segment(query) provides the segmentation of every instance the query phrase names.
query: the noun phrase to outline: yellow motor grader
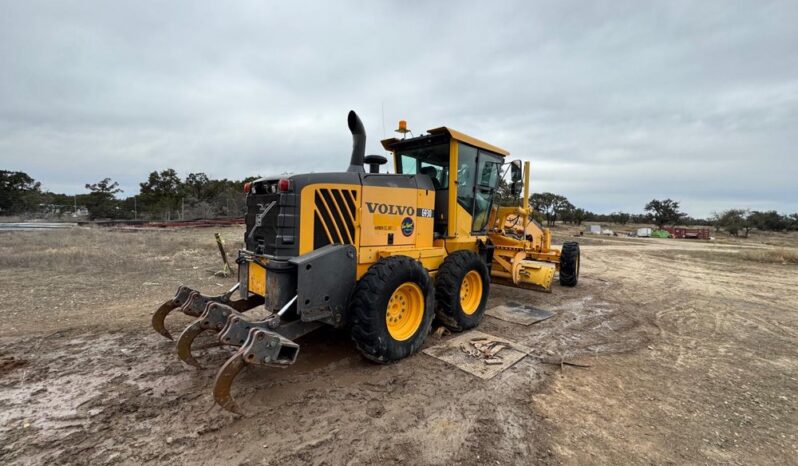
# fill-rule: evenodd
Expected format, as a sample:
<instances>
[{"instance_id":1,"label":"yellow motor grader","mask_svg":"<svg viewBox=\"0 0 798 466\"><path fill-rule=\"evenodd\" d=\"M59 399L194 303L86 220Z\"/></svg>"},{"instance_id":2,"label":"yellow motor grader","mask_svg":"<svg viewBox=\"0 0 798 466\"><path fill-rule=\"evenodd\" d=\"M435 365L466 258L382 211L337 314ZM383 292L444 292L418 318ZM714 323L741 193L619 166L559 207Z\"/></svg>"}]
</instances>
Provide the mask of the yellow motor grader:
<instances>
[{"instance_id":1,"label":"yellow motor grader","mask_svg":"<svg viewBox=\"0 0 798 466\"><path fill-rule=\"evenodd\" d=\"M408 139L406 123L401 120L398 131L403 137L383 140L382 146L393 154L394 174L379 172L387 158L365 154L365 131L359 116L350 111L347 122L354 141L350 164L345 172L303 174L280 178L263 178L244 185L247 201L245 248L237 252L238 283L224 295L208 296L183 286L153 314L152 325L159 333L171 339L163 320L174 308L197 318L178 337L177 350L180 360L200 368L190 349L193 341L201 332L217 332L218 344L239 348L217 373L213 394L217 403L227 410L242 413L230 393L234 377L246 366L285 367L295 362L299 349L296 339L323 325L349 329L357 349L369 360L387 364L419 351L435 318L454 332L475 328L483 318L491 282L549 292L556 273L562 286L577 285L580 255L578 243L564 243L562 250L551 248L551 233L532 220L528 203L529 163L505 162L509 152L444 126ZM499 181L509 171L509 191L519 206L499 206ZM269 316L258 320L247 317L246 311L264 305Z\"/></svg>"}]
</instances>

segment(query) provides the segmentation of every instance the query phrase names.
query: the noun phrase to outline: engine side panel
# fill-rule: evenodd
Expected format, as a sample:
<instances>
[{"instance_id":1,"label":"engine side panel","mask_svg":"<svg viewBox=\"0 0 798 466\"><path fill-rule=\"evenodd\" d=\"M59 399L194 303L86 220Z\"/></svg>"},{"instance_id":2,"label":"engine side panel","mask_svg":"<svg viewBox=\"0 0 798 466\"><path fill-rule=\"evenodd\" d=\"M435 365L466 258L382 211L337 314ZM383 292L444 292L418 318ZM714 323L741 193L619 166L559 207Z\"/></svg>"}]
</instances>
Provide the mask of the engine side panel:
<instances>
[{"instance_id":1,"label":"engine side panel","mask_svg":"<svg viewBox=\"0 0 798 466\"><path fill-rule=\"evenodd\" d=\"M434 214L434 190L420 190L414 187L408 188L373 186L364 186L361 207L361 230L360 246L364 247L377 246L404 246L427 247L432 246Z\"/></svg>"}]
</instances>

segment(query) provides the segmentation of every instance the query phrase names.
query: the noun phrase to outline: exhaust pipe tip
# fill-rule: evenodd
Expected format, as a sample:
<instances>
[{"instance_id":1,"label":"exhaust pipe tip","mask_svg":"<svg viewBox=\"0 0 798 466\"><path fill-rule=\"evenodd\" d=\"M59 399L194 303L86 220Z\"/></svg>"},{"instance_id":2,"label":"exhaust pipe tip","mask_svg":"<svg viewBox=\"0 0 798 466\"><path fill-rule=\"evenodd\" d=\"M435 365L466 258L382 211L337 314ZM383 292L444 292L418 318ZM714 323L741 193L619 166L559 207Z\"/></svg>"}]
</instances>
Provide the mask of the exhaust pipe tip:
<instances>
[{"instance_id":1,"label":"exhaust pipe tip","mask_svg":"<svg viewBox=\"0 0 798 466\"><path fill-rule=\"evenodd\" d=\"M348 126L351 132L354 134L358 128L363 132L363 128L362 123L358 116L354 110L349 110L347 119L348 123Z\"/></svg>"},{"instance_id":2,"label":"exhaust pipe tip","mask_svg":"<svg viewBox=\"0 0 798 466\"><path fill-rule=\"evenodd\" d=\"M348 115L347 121L349 129L352 135L353 145L350 164L346 172L365 173L364 165L366 137L365 130L362 122L356 113L352 109Z\"/></svg>"}]
</instances>

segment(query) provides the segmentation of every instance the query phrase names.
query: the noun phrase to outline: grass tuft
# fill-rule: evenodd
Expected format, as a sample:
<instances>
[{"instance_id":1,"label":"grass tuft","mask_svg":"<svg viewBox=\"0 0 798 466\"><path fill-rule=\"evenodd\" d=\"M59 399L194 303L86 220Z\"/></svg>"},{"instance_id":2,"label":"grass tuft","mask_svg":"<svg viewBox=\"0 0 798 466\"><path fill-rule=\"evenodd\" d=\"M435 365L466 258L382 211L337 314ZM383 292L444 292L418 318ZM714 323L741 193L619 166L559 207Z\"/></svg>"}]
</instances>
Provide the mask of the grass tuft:
<instances>
[{"instance_id":1,"label":"grass tuft","mask_svg":"<svg viewBox=\"0 0 798 466\"><path fill-rule=\"evenodd\" d=\"M744 250L740 251L739 256L742 258L753 261L767 263L790 264L798 264L798 251L793 249L781 248L776 249L754 250Z\"/></svg>"}]
</instances>

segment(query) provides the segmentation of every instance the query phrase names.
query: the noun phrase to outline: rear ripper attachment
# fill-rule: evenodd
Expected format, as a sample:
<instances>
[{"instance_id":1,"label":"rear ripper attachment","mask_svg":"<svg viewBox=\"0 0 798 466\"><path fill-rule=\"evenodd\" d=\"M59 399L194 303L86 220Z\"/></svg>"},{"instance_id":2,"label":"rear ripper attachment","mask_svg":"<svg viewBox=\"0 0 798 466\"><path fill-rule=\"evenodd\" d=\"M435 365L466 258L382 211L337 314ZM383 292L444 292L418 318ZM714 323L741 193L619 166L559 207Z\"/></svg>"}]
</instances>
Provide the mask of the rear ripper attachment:
<instances>
[{"instance_id":1,"label":"rear ripper attachment","mask_svg":"<svg viewBox=\"0 0 798 466\"><path fill-rule=\"evenodd\" d=\"M165 318L174 310L179 308L184 314L194 317L198 317L202 314L209 303L217 303L227 305L240 312L244 312L263 303L262 297L254 296L239 300L231 300L230 298L235 291L240 287L237 283L228 292L221 295L211 296L207 296L202 294L197 291L185 286L180 286L177 291L174 297L161 305L153 314L151 323L156 332L169 339L173 339L172 334L165 328Z\"/></svg>"},{"instance_id":2,"label":"rear ripper attachment","mask_svg":"<svg viewBox=\"0 0 798 466\"><path fill-rule=\"evenodd\" d=\"M348 293L346 283L353 287L355 279L355 248L350 245L329 245L304 255L288 259L254 254L244 251L239 252L239 283L224 295L208 297L186 287L180 287L175 297L160 307L153 319L155 331L163 329L163 320L168 312L178 307L196 318L178 337L176 347L178 358L185 363L199 369L203 368L192 352L192 346L197 337L206 332L216 333L214 346L224 346L238 349L222 366L215 379L213 392L215 401L226 410L239 414L244 414L231 395L231 387L237 375L248 366L285 368L296 361L300 347L294 340L318 328L324 323L340 327L344 325L343 313ZM262 304L275 311L260 320L248 318L245 313ZM233 300L230 296L237 290L243 299ZM203 310L198 314L197 310L204 304Z\"/></svg>"},{"instance_id":3,"label":"rear ripper attachment","mask_svg":"<svg viewBox=\"0 0 798 466\"><path fill-rule=\"evenodd\" d=\"M206 331L217 332L217 341L219 346L241 347L222 367L216 377L213 391L216 402L225 409L239 414L243 414L231 395L231 386L237 374L248 365L285 368L295 362L299 352L299 345L277 332L296 338L317 328L321 324L296 322L286 324L281 329L281 318L296 303L296 295L277 312L260 321L252 321L245 318L244 314L226 305L210 301L201 316L186 328L178 339L177 346L178 357L184 362L199 369L203 368L192 355L192 345L197 336Z\"/></svg>"},{"instance_id":4,"label":"rear ripper attachment","mask_svg":"<svg viewBox=\"0 0 798 466\"><path fill-rule=\"evenodd\" d=\"M344 313L350 289L354 287L356 271L356 255L354 246L338 244L326 246L303 255L288 259L270 257L265 264L266 276L266 308L279 309L261 320L253 321L225 306L213 303L209 304L204 314L192 325L196 330L188 333L189 344L178 344L182 359L192 365L193 358L190 354L190 343L201 331L219 329L218 344L239 348L233 356L221 367L215 379L213 392L216 403L227 410L239 414L243 414L231 394L231 388L236 376L249 365L262 367L285 368L295 363L300 347L294 340L326 324L338 327L345 326ZM242 271L240 284L251 282L243 276L249 276L253 268L261 267L259 257L242 252L239 258L239 266ZM251 291L242 287L242 294ZM226 319L224 325L220 328L221 319Z\"/></svg>"}]
</instances>

